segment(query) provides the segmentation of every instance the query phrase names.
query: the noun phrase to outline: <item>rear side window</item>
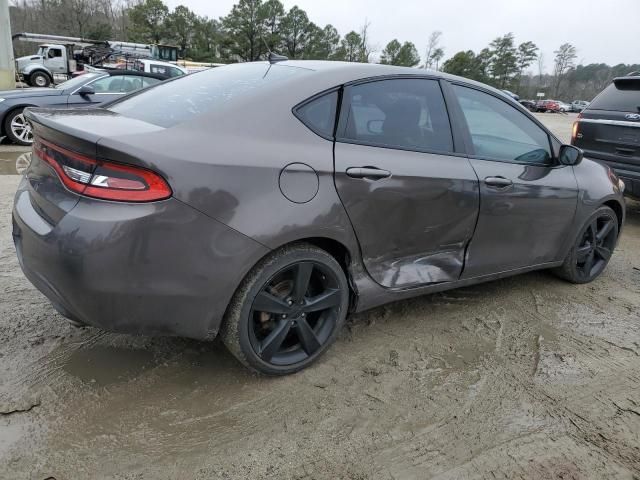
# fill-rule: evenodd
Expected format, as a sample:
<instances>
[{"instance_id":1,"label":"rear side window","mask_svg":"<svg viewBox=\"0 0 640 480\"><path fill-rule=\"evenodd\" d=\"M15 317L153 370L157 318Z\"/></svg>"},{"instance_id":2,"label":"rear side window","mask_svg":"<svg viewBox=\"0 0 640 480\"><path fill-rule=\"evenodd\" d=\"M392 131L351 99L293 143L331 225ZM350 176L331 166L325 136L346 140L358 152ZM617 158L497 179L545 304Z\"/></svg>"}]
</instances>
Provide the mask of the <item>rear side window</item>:
<instances>
[{"instance_id":1,"label":"rear side window","mask_svg":"<svg viewBox=\"0 0 640 480\"><path fill-rule=\"evenodd\" d=\"M610 85L598 95L588 107L590 109L631 112L636 113L640 112L640 78L636 79L619 81Z\"/></svg>"},{"instance_id":2,"label":"rear side window","mask_svg":"<svg viewBox=\"0 0 640 480\"><path fill-rule=\"evenodd\" d=\"M306 126L319 135L326 138L331 138L333 135L338 94L337 92L332 92L316 98L295 109L296 115Z\"/></svg>"},{"instance_id":3,"label":"rear side window","mask_svg":"<svg viewBox=\"0 0 640 480\"><path fill-rule=\"evenodd\" d=\"M164 127L169 127L186 121L196 116L224 106L237 99L242 98L270 85L307 74L312 71L307 69L282 65L270 65L266 63L245 63L209 69L189 75L184 75L174 80L159 84L154 88L141 91L138 95L131 96L110 105L109 110L133 118Z\"/></svg>"},{"instance_id":4,"label":"rear side window","mask_svg":"<svg viewBox=\"0 0 640 480\"><path fill-rule=\"evenodd\" d=\"M345 91L346 120L341 138L366 145L392 147L410 150L451 152L453 148L451 129L442 93L438 82L434 80L418 79L391 79L347 87Z\"/></svg>"},{"instance_id":5,"label":"rear side window","mask_svg":"<svg viewBox=\"0 0 640 480\"><path fill-rule=\"evenodd\" d=\"M454 85L454 91L458 99L467 123L476 156L493 160L499 160L531 164L547 164L551 162L551 152L548 134L528 117L513 106L506 102L486 93L470 88Z\"/></svg>"}]
</instances>

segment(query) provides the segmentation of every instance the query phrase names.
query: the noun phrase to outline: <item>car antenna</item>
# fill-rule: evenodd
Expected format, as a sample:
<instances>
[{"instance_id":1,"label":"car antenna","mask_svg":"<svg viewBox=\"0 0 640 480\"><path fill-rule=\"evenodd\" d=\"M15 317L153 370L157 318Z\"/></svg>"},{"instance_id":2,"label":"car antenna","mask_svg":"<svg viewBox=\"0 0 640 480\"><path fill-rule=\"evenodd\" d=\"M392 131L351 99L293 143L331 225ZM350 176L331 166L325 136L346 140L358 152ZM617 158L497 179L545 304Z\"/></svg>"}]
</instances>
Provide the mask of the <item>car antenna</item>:
<instances>
[{"instance_id":1,"label":"car antenna","mask_svg":"<svg viewBox=\"0 0 640 480\"><path fill-rule=\"evenodd\" d=\"M271 65L281 61L287 61L289 57L272 52L263 36L261 34L261 38L263 42L264 43L268 53L267 59Z\"/></svg>"}]
</instances>

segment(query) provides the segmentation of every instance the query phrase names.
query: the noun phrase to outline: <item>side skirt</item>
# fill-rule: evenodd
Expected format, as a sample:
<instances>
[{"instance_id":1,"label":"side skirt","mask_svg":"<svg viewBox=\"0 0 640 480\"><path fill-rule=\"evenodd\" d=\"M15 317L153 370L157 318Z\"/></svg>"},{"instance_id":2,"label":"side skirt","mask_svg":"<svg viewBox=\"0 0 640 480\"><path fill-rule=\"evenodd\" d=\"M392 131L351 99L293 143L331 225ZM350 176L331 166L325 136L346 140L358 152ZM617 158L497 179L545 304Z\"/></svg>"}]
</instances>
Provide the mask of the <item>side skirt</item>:
<instances>
[{"instance_id":1,"label":"side skirt","mask_svg":"<svg viewBox=\"0 0 640 480\"><path fill-rule=\"evenodd\" d=\"M426 285L408 289L390 289L382 287L373 281L365 272L359 271L352 271L357 293L357 298L356 303L352 311L359 312L380 306L387 303L404 299L412 298L417 296L449 290L491 281L532 271L554 268L562 265L563 261L555 261L501 272L467 279Z\"/></svg>"}]
</instances>

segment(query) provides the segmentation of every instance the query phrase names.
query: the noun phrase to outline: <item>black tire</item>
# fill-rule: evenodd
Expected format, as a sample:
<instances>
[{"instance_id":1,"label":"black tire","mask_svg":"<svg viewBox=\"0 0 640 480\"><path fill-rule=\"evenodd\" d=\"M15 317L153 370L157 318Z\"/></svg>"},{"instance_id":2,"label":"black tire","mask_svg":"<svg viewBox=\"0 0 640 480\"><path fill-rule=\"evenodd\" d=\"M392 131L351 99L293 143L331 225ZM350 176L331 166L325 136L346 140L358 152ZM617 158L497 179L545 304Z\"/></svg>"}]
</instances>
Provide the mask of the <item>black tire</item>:
<instances>
[{"instance_id":1,"label":"black tire","mask_svg":"<svg viewBox=\"0 0 640 480\"><path fill-rule=\"evenodd\" d=\"M234 356L247 367L259 373L270 375L284 375L293 373L305 368L318 359L335 340L346 318L349 300L349 289L346 277L339 263L325 251L309 244L295 244L275 251L262 260L252 269L236 292L227 310L220 334L223 342ZM322 310L310 310L324 306L320 301L333 305ZM303 293L295 293L298 284ZM276 311L269 312L260 308L266 308ZM309 279L303 288L304 278Z\"/></svg>"},{"instance_id":2,"label":"black tire","mask_svg":"<svg viewBox=\"0 0 640 480\"><path fill-rule=\"evenodd\" d=\"M562 266L553 270L556 275L570 282L578 284L591 282L603 272L607 265L617 243L618 231L618 220L614 211L606 206L601 206L592 213L580 231Z\"/></svg>"},{"instance_id":3,"label":"black tire","mask_svg":"<svg viewBox=\"0 0 640 480\"><path fill-rule=\"evenodd\" d=\"M36 71L30 75L27 83L32 86L37 87L48 87L51 83L51 79L49 75L44 72Z\"/></svg>"},{"instance_id":4,"label":"black tire","mask_svg":"<svg viewBox=\"0 0 640 480\"><path fill-rule=\"evenodd\" d=\"M12 142L19 145L28 146L32 145L33 139L31 127L26 120L23 113L24 109L20 108L12 111L5 117L4 124L4 131L8 139ZM18 124L22 125L22 128L17 127Z\"/></svg>"}]
</instances>

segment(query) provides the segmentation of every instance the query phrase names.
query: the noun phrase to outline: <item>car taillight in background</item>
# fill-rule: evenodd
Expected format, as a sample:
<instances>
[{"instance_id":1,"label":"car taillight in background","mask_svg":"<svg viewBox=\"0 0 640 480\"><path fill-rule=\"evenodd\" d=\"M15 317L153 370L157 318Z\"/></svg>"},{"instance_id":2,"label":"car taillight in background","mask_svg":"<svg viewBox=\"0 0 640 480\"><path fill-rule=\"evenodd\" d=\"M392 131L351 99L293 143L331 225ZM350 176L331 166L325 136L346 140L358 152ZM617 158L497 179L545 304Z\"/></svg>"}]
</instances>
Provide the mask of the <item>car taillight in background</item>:
<instances>
[{"instance_id":1,"label":"car taillight in background","mask_svg":"<svg viewBox=\"0 0 640 480\"><path fill-rule=\"evenodd\" d=\"M575 143L576 138L578 138L579 125L579 121L574 121L572 128L571 139L571 144L574 145Z\"/></svg>"},{"instance_id":2,"label":"car taillight in background","mask_svg":"<svg viewBox=\"0 0 640 480\"><path fill-rule=\"evenodd\" d=\"M64 185L70 190L81 195L107 200L130 202L145 202L162 200L170 197L172 193L171 189L165 180L159 175L149 170L143 168L100 160L93 159L38 138L34 138L33 153L53 168Z\"/></svg>"}]
</instances>

